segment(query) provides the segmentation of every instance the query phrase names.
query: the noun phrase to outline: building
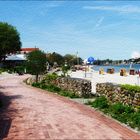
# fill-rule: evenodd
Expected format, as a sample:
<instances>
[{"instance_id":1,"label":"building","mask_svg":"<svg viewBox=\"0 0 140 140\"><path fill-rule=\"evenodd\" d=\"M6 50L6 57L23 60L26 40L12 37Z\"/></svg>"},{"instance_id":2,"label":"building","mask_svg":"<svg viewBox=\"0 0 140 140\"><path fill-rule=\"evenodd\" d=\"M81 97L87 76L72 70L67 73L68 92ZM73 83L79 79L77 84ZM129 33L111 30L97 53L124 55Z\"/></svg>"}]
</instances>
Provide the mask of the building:
<instances>
[{"instance_id":1,"label":"building","mask_svg":"<svg viewBox=\"0 0 140 140\"><path fill-rule=\"evenodd\" d=\"M18 53L23 54L27 54L33 51L38 50L40 49L38 48L21 48L21 51Z\"/></svg>"},{"instance_id":2,"label":"building","mask_svg":"<svg viewBox=\"0 0 140 140\"><path fill-rule=\"evenodd\" d=\"M3 66L8 68L13 67L13 68L17 66L22 65L27 59L26 60L26 55L31 52L37 50L39 50L39 48L21 48L21 50L15 54L12 54L6 55L5 61L3 62Z\"/></svg>"}]
</instances>

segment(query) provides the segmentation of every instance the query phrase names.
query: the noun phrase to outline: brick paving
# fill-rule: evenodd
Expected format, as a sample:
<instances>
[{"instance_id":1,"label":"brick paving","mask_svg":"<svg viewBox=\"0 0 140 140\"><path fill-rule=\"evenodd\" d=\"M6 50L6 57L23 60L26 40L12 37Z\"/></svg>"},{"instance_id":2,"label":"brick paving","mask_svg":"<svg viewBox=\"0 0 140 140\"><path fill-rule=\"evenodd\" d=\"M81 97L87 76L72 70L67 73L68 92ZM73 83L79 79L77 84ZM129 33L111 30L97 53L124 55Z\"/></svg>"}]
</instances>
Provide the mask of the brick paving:
<instances>
[{"instance_id":1,"label":"brick paving","mask_svg":"<svg viewBox=\"0 0 140 140\"><path fill-rule=\"evenodd\" d=\"M108 139L106 140L113 139L140 139L140 135L120 124L112 119L106 117L100 113L84 105L71 101L64 97L61 97L55 94L28 86L21 82L28 76L6 76L4 77L0 76L0 90L5 96L10 97L11 100L8 109L11 120L11 123L8 135L7 134L6 140L21 139L49 139L78 139L82 140L91 139Z\"/></svg>"}]
</instances>

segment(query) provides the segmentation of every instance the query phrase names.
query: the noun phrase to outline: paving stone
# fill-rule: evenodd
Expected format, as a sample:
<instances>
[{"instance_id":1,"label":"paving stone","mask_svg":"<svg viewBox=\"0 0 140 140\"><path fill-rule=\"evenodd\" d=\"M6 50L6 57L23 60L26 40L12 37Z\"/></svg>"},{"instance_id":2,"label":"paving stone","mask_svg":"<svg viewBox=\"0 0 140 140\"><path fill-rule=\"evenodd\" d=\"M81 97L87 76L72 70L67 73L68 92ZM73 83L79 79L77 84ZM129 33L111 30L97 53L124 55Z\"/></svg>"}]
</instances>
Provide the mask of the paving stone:
<instances>
[{"instance_id":1,"label":"paving stone","mask_svg":"<svg viewBox=\"0 0 140 140\"><path fill-rule=\"evenodd\" d=\"M23 139L52 139L94 139L140 139L140 135L139 134L124 126L110 118L103 115L101 113L86 106L75 102L68 99L52 93L28 86L21 82L29 75L19 76L12 75L5 77L0 76L0 87L1 85L0 91L11 100L11 102L7 111L11 120L11 126L8 133L5 137L6 140Z\"/></svg>"}]
</instances>

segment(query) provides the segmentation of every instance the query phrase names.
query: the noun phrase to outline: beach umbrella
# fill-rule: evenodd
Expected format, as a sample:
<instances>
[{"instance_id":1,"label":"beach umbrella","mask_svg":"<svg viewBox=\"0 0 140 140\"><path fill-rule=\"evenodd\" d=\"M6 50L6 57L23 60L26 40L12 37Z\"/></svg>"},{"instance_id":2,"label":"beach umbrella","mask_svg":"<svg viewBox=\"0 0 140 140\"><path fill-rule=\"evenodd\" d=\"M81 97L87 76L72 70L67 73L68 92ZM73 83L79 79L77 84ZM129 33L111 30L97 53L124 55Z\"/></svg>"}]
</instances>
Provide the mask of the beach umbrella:
<instances>
[{"instance_id":1,"label":"beach umbrella","mask_svg":"<svg viewBox=\"0 0 140 140\"><path fill-rule=\"evenodd\" d=\"M93 63L95 59L93 57L89 57L87 60L88 63L93 64Z\"/></svg>"}]
</instances>

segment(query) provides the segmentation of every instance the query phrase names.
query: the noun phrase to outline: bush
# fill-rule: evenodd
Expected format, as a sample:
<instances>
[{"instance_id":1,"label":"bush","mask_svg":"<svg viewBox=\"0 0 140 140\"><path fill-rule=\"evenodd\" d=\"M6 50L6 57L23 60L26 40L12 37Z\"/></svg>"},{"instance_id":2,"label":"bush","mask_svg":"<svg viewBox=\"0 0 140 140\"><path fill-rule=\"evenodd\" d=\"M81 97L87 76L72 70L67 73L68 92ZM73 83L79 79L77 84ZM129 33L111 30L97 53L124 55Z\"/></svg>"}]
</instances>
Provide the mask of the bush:
<instances>
[{"instance_id":1,"label":"bush","mask_svg":"<svg viewBox=\"0 0 140 140\"><path fill-rule=\"evenodd\" d=\"M137 127L140 131L140 112L136 112L132 114L131 113L129 120L129 125L134 128Z\"/></svg>"},{"instance_id":2,"label":"bush","mask_svg":"<svg viewBox=\"0 0 140 140\"><path fill-rule=\"evenodd\" d=\"M60 92L62 90L60 88L54 85L50 84L48 85L46 85L46 89L49 91L54 92Z\"/></svg>"},{"instance_id":3,"label":"bush","mask_svg":"<svg viewBox=\"0 0 140 140\"><path fill-rule=\"evenodd\" d=\"M103 96L100 97L98 97L94 102L93 100L92 107L93 107L97 108L102 109L108 108L109 106L108 100Z\"/></svg>"},{"instance_id":4,"label":"bush","mask_svg":"<svg viewBox=\"0 0 140 140\"><path fill-rule=\"evenodd\" d=\"M123 123L127 124L133 128L137 128L136 127L140 130L140 112L139 110L135 111L133 107L126 105L121 104L123 103L117 103L111 104L110 102L110 105L105 97L98 97L95 101L87 103L89 104L87 105L91 105L93 107L98 108L103 111L103 112L108 114L112 116L114 118Z\"/></svg>"},{"instance_id":5,"label":"bush","mask_svg":"<svg viewBox=\"0 0 140 140\"><path fill-rule=\"evenodd\" d=\"M124 105L121 103L116 103L110 106L110 111L114 114L118 114L118 115L123 113L127 113L127 114L135 112L133 111L135 110L131 107L126 105Z\"/></svg>"},{"instance_id":6,"label":"bush","mask_svg":"<svg viewBox=\"0 0 140 140\"><path fill-rule=\"evenodd\" d=\"M0 74L5 71L3 68L0 68Z\"/></svg>"},{"instance_id":7,"label":"bush","mask_svg":"<svg viewBox=\"0 0 140 140\"><path fill-rule=\"evenodd\" d=\"M59 94L63 96L69 97L72 98L78 98L80 97L76 94L72 92L68 91L61 91Z\"/></svg>"},{"instance_id":8,"label":"bush","mask_svg":"<svg viewBox=\"0 0 140 140\"><path fill-rule=\"evenodd\" d=\"M43 81L44 82L48 83L49 84L53 81L57 79L58 77L59 76L55 73L51 74L47 74Z\"/></svg>"},{"instance_id":9,"label":"bush","mask_svg":"<svg viewBox=\"0 0 140 140\"><path fill-rule=\"evenodd\" d=\"M72 98L79 98L79 95L78 95L73 92L69 91L61 90L62 89L52 84L37 83L33 83L32 86L37 87L42 89L47 90L51 92L56 92L61 95L64 96Z\"/></svg>"},{"instance_id":10,"label":"bush","mask_svg":"<svg viewBox=\"0 0 140 140\"><path fill-rule=\"evenodd\" d=\"M140 86L133 85L125 84L126 85L121 85L121 88L129 91L130 92L134 92L135 93L140 92Z\"/></svg>"},{"instance_id":11,"label":"bush","mask_svg":"<svg viewBox=\"0 0 140 140\"><path fill-rule=\"evenodd\" d=\"M18 73L24 73L25 67L23 66L16 66L14 70L15 71Z\"/></svg>"},{"instance_id":12,"label":"bush","mask_svg":"<svg viewBox=\"0 0 140 140\"><path fill-rule=\"evenodd\" d=\"M40 88L43 89L47 89L47 85L40 83Z\"/></svg>"},{"instance_id":13,"label":"bush","mask_svg":"<svg viewBox=\"0 0 140 140\"><path fill-rule=\"evenodd\" d=\"M33 83L32 86L37 87L43 89L45 89L52 92L60 92L62 90L60 88L54 85L50 84L44 85L46 84L38 83Z\"/></svg>"},{"instance_id":14,"label":"bush","mask_svg":"<svg viewBox=\"0 0 140 140\"><path fill-rule=\"evenodd\" d=\"M110 105L109 110L110 111L108 111L111 116L116 119L120 121L121 122L125 123L129 122L129 118L132 113L134 113L134 109L131 107L127 105L123 105L122 103L116 103L112 105Z\"/></svg>"},{"instance_id":15,"label":"bush","mask_svg":"<svg viewBox=\"0 0 140 140\"><path fill-rule=\"evenodd\" d=\"M40 85L42 84L38 83L32 83L32 86L40 88Z\"/></svg>"}]
</instances>

